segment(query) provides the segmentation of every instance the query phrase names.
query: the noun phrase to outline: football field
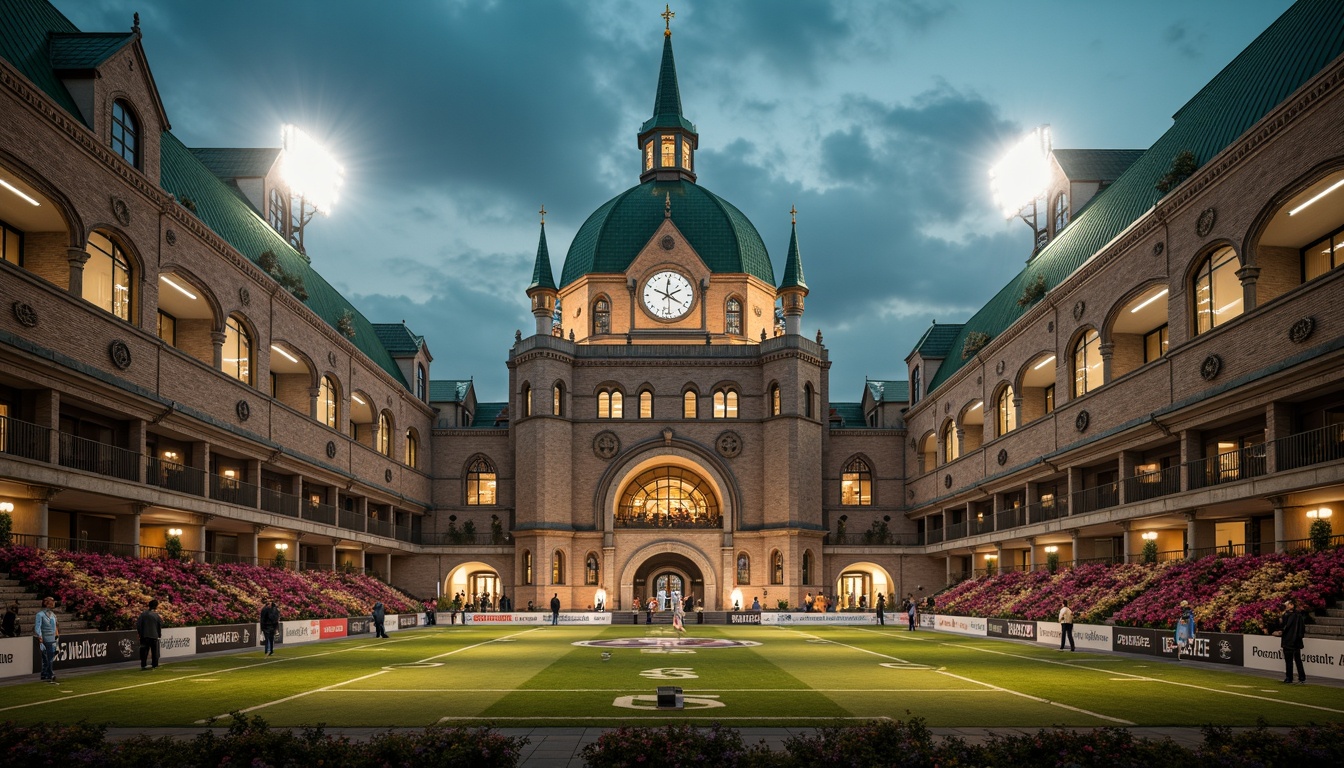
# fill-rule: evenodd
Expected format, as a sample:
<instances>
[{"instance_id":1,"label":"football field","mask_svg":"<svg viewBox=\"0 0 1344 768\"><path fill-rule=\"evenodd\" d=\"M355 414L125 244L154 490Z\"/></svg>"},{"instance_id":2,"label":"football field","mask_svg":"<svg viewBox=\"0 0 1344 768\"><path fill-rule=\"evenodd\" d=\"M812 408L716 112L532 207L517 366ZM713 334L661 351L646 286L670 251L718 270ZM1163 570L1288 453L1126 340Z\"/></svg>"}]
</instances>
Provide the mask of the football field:
<instances>
[{"instance_id":1,"label":"football field","mask_svg":"<svg viewBox=\"0 0 1344 768\"><path fill-rule=\"evenodd\" d=\"M693 627L682 642L668 626L553 627L517 628L445 626L394 633L390 639L363 638L280 648L271 658L258 651L184 659L147 672L133 667L63 677L56 686L33 681L3 687L0 721L87 721L125 727L224 725L234 710L260 716L273 725L406 726L491 723L500 726L604 726L664 722L721 723L734 726L801 726L880 718L922 717L932 726L1168 726L1298 724L1344 720L1344 687L1328 684L1287 687L1273 678L1207 665L1083 651L1069 653L1038 645L887 627ZM656 687L677 686L684 690L685 710L656 710Z\"/></svg>"}]
</instances>

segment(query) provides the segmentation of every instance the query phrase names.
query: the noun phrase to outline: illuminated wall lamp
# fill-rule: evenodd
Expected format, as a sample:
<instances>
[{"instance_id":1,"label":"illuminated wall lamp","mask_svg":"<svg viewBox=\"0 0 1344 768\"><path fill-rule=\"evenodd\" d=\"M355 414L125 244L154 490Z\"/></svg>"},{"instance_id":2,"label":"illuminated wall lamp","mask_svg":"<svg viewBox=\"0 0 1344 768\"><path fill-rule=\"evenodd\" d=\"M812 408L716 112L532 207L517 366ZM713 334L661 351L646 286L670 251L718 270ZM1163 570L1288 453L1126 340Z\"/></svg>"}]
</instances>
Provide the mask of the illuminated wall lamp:
<instances>
[{"instance_id":1,"label":"illuminated wall lamp","mask_svg":"<svg viewBox=\"0 0 1344 768\"><path fill-rule=\"evenodd\" d=\"M3 501L5 502L0 502L0 513L10 513L14 511L15 507L13 503L8 501Z\"/></svg>"},{"instance_id":2,"label":"illuminated wall lamp","mask_svg":"<svg viewBox=\"0 0 1344 768\"><path fill-rule=\"evenodd\" d=\"M1157 532L1153 531L1149 531L1142 534L1141 538L1146 541L1155 541L1158 536Z\"/></svg>"},{"instance_id":3,"label":"illuminated wall lamp","mask_svg":"<svg viewBox=\"0 0 1344 768\"><path fill-rule=\"evenodd\" d=\"M988 562L994 561L998 559L998 554L985 554L984 559Z\"/></svg>"},{"instance_id":4,"label":"illuminated wall lamp","mask_svg":"<svg viewBox=\"0 0 1344 768\"><path fill-rule=\"evenodd\" d=\"M1044 547L1044 551L1049 554L1058 553L1058 546L1050 546Z\"/></svg>"},{"instance_id":5,"label":"illuminated wall lamp","mask_svg":"<svg viewBox=\"0 0 1344 768\"><path fill-rule=\"evenodd\" d=\"M183 530L179 528L170 528L166 530L169 537L179 537L183 534Z\"/></svg>"},{"instance_id":6,"label":"illuminated wall lamp","mask_svg":"<svg viewBox=\"0 0 1344 768\"><path fill-rule=\"evenodd\" d=\"M1318 509L1309 510L1306 512L1306 516L1311 519L1329 519L1332 515L1332 509L1323 507Z\"/></svg>"},{"instance_id":7,"label":"illuminated wall lamp","mask_svg":"<svg viewBox=\"0 0 1344 768\"><path fill-rule=\"evenodd\" d=\"M274 545L276 550L282 551L287 551L289 548L289 544L284 542L278 542Z\"/></svg>"}]
</instances>

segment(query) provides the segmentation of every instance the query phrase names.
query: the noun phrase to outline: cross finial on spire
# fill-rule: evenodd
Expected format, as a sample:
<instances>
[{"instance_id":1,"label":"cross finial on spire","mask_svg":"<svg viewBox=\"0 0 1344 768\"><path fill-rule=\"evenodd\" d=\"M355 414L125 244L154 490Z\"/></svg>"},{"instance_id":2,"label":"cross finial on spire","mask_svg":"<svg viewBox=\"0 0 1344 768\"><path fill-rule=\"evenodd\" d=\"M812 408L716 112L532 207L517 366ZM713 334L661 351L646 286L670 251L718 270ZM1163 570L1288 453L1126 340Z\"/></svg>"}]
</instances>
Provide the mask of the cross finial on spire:
<instances>
[{"instance_id":1,"label":"cross finial on spire","mask_svg":"<svg viewBox=\"0 0 1344 768\"><path fill-rule=\"evenodd\" d=\"M665 218L670 219L671 212L670 191L665 194Z\"/></svg>"},{"instance_id":2,"label":"cross finial on spire","mask_svg":"<svg viewBox=\"0 0 1344 768\"><path fill-rule=\"evenodd\" d=\"M140 25L140 20L138 12L133 14L133 23L132 32L138 32Z\"/></svg>"},{"instance_id":3,"label":"cross finial on spire","mask_svg":"<svg viewBox=\"0 0 1344 768\"><path fill-rule=\"evenodd\" d=\"M665 36L670 37L670 20L675 17L675 13L670 11L670 5L665 5L665 12L659 15L665 20L666 27L665 30Z\"/></svg>"},{"instance_id":4,"label":"cross finial on spire","mask_svg":"<svg viewBox=\"0 0 1344 768\"><path fill-rule=\"evenodd\" d=\"M542 227L545 223L545 217L547 213L543 203L539 211Z\"/></svg>"},{"instance_id":5,"label":"cross finial on spire","mask_svg":"<svg viewBox=\"0 0 1344 768\"><path fill-rule=\"evenodd\" d=\"M797 214L796 206L791 206L790 215L791 213L791 223L796 224L796 212Z\"/></svg>"}]
</instances>

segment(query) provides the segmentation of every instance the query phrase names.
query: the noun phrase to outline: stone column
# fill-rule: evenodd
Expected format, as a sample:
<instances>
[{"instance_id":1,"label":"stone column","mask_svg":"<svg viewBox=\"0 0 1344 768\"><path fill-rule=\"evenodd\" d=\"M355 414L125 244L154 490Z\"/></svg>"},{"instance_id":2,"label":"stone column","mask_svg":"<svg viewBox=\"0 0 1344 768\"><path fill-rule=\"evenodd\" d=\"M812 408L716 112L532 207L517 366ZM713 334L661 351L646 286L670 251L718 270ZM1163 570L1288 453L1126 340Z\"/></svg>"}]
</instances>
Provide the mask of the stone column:
<instances>
[{"instance_id":1,"label":"stone column","mask_svg":"<svg viewBox=\"0 0 1344 768\"><path fill-rule=\"evenodd\" d=\"M1286 550L1285 533L1285 522L1284 497L1271 497L1270 500L1273 505L1274 549L1275 553L1284 553Z\"/></svg>"},{"instance_id":2,"label":"stone column","mask_svg":"<svg viewBox=\"0 0 1344 768\"><path fill-rule=\"evenodd\" d=\"M1024 402L1024 398L1015 392L1012 401L1012 407L1015 415L1014 424L1020 427L1023 423L1022 416L1022 407Z\"/></svg>"},{"instance_id":3,"label":"stone column","mask_svg":"<svg viewBox=\"0 0 1344 768\"><path fill-rule=\"evenodd\" d=\"M383 580L388 584L392 584L392 572L393 554L390 552L384 555Z\"/></svg>"},{"instance_id":4,"label":"stone column","mask_svg":"<svg viewBox=\"0 0 1344 768\"><path fill-rule=\"evenodd\" d=\"M1281 456L1279 446L1275 441L1290 436L1293 430L1292 405L1284 402L1272 402L1266 406L1266 441L1272 444L1266 452L1266 472L1271 473L1279 471L1281 467L1291 466L1290 456L1286 455Z\"/></svg>"},{"instance_id":5,"label":"stone column","mask_svg":"<svg viewBox=\"0 0 1344 768\"><path fill-rule=\"evenodd\" d=\"M1186 559L1193 559L1197 546L1196 542L1197 538L1197 512L1193 511L1184 513L1187 523L1186 548Z\"/></svg>"},{"instance_id":6,"label":"stone column","mask_svg":"<svg viewBox=\"0 0 1344 768\"><path fill-rule=\"evenodd\" d=\"M67 247L67 259L69 266L68 292L78 298L82 298L83 292L83 267L90 257L89 253L82 248Z\"/></svg>"},{"instance_id":7,"label":"stone column","mask_svg":"<svg viewBox=\"0 0 1344 768\"><path fill-rule=\"evenodd\" d=\"M242 533L238 534L239 548L239 556L251 564L258 565L258 541L261 531L265 529L265 525L254 524L250 534Z\"/></svg>"},{"instance_id":8,"label":"stone column","mask_svg":"<svg viewBox=\"0 0 1344 768\"><path fill-rule=\"evenodd\" d=\"M1249 312L1257 307L1257 296L1256 287L1261 268L1257 266L1246 266L1236 271L1236 275L1241 281L1243 290L1244 312Z\"/></svg>"},{"instance_id":9,"label":"stone column","mask_svg":"<svg viewBox=\"0 0 1344 768\"><path fill-rule=\"evenodd\" d=\"M1026 539L1027 547L1027 562L1029 570L1035 571L1036 567L1036 537L1029 537Z\"/></svg>"},{"instance_id":10,"label":"stone column","mask_svg":"<svg viewBox=\"0 0 1344 768\"><path fill-rule=\"evenodd\" d=\"M49 430L45 454L41 459L54 463L59 463L59 449L60 393L56 390L38 390L34 395L34 423Z\"/></svg>"},{"instance_id":11,"label":"stone column","mask_svg":"<svg viewBox=\"0 0 1344 768\"><path fill-rule=\"evenodd\" d=\"M309 397L309 418L317 418L317 403L320 392L320 387L311 387L307 390ZM374 425L375 431L378 420L375 413ZM374 445L377 445L376 437Z\"/></svg>"},{"instance_id":12,"label":"stone column","mask_svg":"<svg viewBox=\"0 0 1344 768\"><path fill-rule=\"evenodd\" d=\"M1077 567L1080 559L1079 556L1079 546L1080 532L1076 529L1070 532L1071 538L1071 556L1073 567Z\"/></svg>"},{"instance_id":13,"label":"stone column","mask_svg":"<svg viewBox=\"0 0 1344 768\"><path fill-rule=\"evenodd\" d=\"M1118 501L1121 506L1135 501L1128 498L1131 484L1130 479L1135 476L1135 468L1139 459L1139 453L1132 451L1122 451L1119 456L1119 466Z\"/></svg>"},{"instance_id":14,"label":"stone column","mask_svg":"<svg viewBox=\"0 0 1344 768\"><path fill-rule=\"evenodd\" d=\"M1103 382L1109 382L1113 380L1112 364L1115 345L1113 342L1104 342L1099 345L1099 351L1102 359L1103 373Z\"/></svg>"},{"instance_id":15,"label":"stone column","mask_svg":"<svg viewBox=\"0 0 1344 768\"><path fill-rule=\"evenodd\" d=\"M147 480L147 462L144 457L146 449L147 431L148 423L141 419L132 419L127 422L128 428L128 449L139 456L136 481L141 484L145 484Z\"/></svg>"},{"instance_id":16,"label":"stone column","mask_svg":"<svg viewBox=\"0 0 1344 768\"><path fill-rule=\"evenodd\" d=\"M1067 481L1067 498L1066 503L1067 513L1070 515L1078 514L1078 505L1075 500L1075 494L1083 491L1083 477L1081 468L1075 467L1069 467L1066 469ZM1060 501L1056 499L1056 505Z\"/></svg>"},{"instance_id":17,"label":"stone column","mask_svg":"<svg viewBox=\"0 0 1344 768\"><path fill-rule=\"evenodd\" d=\"M223 346L226 340L226 333L219 331L215 331L211 333L213 367L217 370L222 370L223 364Z\"/></svg>"},{"instance_id":18,"label":"stone column","mask_svg":"<svg viewBox=\"0 0 1344 768\"><path fill-rule=\"evenodd\" d=\"M360 497L355 500L354 510L360 517L363 526L360 530L367 532L368 528L368 518L369 514L367 497ZM361 568L363 567L361 559Z\"/></svg>"},{"instance_id":19,"label":"stone column","mask_svg":"<svg viewBox=\"0 0 1344 768\"><path fill-rule=\"evenodd\" d=\"M1180 446L1180 460L1183 466L1180 478L1180 491L1187 491L1191 489L1191 472L1189 464L1202 458L1202 434L1196 430L1181 430L1179 434Z\"/></svg>"},{"instance_id":20,"label":"stone column","mask_svg":"<svg viewBox=\"0 0 1344 768\"><path fill-rule=\"evenodd\" d=\"M1129 521L1124 521L1120 524L1122 531L1122 544L1123 562L1127 563L1131 562L1131 553L1132 523Z\"/></svg>"},{"instance_id":21,"label":"stone column","mask_svg":"<svg viewBox=\"0 0 1344 768\"><path fill-rule=\"evenodd\" d=\"M248 459L245 464L245 473L244 481L257 487L258 489L253 499L253 508L261 508L261 493L259 489L261 488L262 462L260 459Z\"/></svg>"}]
</instances>

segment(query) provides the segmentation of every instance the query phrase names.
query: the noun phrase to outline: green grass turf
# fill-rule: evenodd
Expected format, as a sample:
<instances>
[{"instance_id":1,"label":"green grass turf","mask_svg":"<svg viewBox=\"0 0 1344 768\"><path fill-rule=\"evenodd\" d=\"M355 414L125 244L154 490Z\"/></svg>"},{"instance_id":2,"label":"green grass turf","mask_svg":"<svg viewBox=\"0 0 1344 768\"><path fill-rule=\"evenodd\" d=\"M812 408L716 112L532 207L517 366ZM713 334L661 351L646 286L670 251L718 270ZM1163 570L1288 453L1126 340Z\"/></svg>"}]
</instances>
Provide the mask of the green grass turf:
<instances>
[{"instance_id":1,"label":"green grass turf","mask_svg":"<svg viewBox=\"0 0 1344 768\"><path fill-rule=\"evenodd\" d=\"M877 627L691 627L691 636L752 640L760 646L671 653L616 648L604 662L603 649L572 645L579 640L672 635L669 627L543 627L531 629L457 626L396 633L387 641L364 638L281 648L273 658L256 652L175 660L147 673L135 667L67 676L56 686L33 682L4 686L0 719L20 722L85 720L125 727L195 726L240 709L277 725L424 726L439 722L509 726L610 725L677 721L752 726L816 725L881 717L924 717L931 726L1151 726L1254 725L1260 719L1276 726L1344 719L1344 686L1282 686L1273 679L1227 668L1174 663L1150 657L1060 652L1046 646ZM649 697L659 685L680 685L690 701L684 712L621 708L614 704L623 697ZM723 706L694 709L711 701Z\"/></svg>"}]
</instances>

